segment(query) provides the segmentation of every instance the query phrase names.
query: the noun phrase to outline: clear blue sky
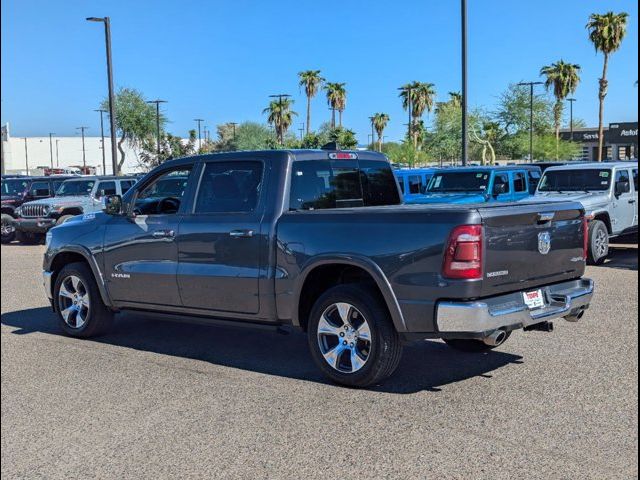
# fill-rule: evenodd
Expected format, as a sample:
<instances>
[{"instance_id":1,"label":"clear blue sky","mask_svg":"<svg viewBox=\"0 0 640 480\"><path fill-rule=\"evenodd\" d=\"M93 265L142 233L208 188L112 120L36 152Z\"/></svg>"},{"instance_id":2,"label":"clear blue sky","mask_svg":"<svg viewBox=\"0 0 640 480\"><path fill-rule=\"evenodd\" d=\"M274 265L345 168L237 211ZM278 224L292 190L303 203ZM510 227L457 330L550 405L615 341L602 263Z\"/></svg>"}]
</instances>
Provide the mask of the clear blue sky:
<instances>
[{"instance_id":1,"label":"clear blue sky","mask_svg":"<svg viewBox=\"0 0 640 480\"><path fill-rule=\"evenodd\" d=\"M1 76L2 122L10 121L13 136L46 135L49 131L62 135L74 135L76 126L87 125L93 135L99 132L98 114L93 112L106 93L104 42L102 25L84 21L87 16L111 16L112 24L115 85L136 87L150 99L159 97L170 101L165 107L171 133L185 136L198 116L213 130L216 124L231 121L265 121L261 111L267 104L269 94L285 92L295 95L298 117L295 128L304 120L305 100L297 85L297 71L318 68L329 81L347 82L348 100L343 123L356 131L364 144L369 129L367 117L376 112L387 112L391 118L387 135L390 140L403 136L405 118L395 88L411 80L434 82L440 97L460 88L459 2L435 0L349 0L297 1L221 0L214 1L120 0L98 1L76 0L2 0L2 71ZM585 26L590 12L623 11L630 13L629 32L621 50L613 56L609 73L610 89L606 106L606 122L638 120L637 74L638 68L638 3L633 0L469 0L469 104L491 109L497 97L511 81L537 80L540 67L562 58L583 66L582 83L578 91L575 115L596 126L597 118L597 82L603 63L589 42ZM313 101L312 127L329 119L329 112L322 96Z\"/></svg>"}]
</instances>

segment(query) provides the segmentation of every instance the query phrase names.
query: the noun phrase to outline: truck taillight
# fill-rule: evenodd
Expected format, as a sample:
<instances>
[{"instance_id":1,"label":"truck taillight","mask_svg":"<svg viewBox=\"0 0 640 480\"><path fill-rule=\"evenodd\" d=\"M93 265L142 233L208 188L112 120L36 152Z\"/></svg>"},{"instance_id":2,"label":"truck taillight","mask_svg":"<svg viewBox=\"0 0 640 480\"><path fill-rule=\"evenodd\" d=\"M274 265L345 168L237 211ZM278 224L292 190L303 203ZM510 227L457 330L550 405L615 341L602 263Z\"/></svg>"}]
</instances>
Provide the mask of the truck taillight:
<instances>
[{"instance_id":1,"label":"truck taillight","mask_svg":"<svg viewBox=\"0 0 640 480\"><path fill-rule=\"evenodd\" d=\"M586 262L588 257L589 245L589 221L587 217L583 215L582 219L583 241L583 257Z\"/></svg>"},{"instance_id":2,"label":"truck taillight","mask_svg":"<svg viewBox=\"0 0 640 480\"><path fill-rule=\"evenodd\" d=\"M450 235L445 253L443 269L443 274L446 278L455 279L482 279L482 259L483 237L483 230L481 225L463 225L455 228Z\"/></svg>"}]
</instances>

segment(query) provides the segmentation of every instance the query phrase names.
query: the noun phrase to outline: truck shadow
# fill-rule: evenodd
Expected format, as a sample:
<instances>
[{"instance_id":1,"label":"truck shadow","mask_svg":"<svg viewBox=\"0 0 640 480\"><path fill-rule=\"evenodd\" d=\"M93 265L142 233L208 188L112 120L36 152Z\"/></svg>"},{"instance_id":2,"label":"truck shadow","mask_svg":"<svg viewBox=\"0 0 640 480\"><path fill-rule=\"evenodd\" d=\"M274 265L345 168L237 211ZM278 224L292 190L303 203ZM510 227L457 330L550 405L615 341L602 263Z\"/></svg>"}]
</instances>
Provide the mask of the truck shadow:
<instances>
[{"instance_id":1,"label":"truck shadow","mask_svg":"<svg viewBox=\"0 0 640 480\"><path fill-rule=\"evenodd\" d=\"M330 384L319 372L309 355L306 337L303 333L295 332L285 336L274 331L255 330L250 328L211 326L157 320L135 314L126 314L118 317L113 330L108 334L85 342L95 342L165 355L180 357L249 371L326 384ZM415 393L424 390L438 392L443 386L479 376L490 378L490 372L509 364L521 363L522 357L507 353L495 351L483 354L466 354L455 351L438 341L423 341L406 346L402 361L395 374L383 384L372 389L376 391L403 394ZM2 324L15 328L12 334L23 335L38 332L53 335L64 335L57 326L55 317L49 308L35 308L26 310L4 313L1 318Z\"/></svg>"},{"instance_id":2,"label":"truck shadow","mask_svg":"<svg viewBox=\"0 0 640 480\"><path fill-rule=\"evenodd\" d=\"M637 245L611 245L609 257L602 266L612 268L635 271L638 271L638 249Z\"/></svg>"}]
</instances>

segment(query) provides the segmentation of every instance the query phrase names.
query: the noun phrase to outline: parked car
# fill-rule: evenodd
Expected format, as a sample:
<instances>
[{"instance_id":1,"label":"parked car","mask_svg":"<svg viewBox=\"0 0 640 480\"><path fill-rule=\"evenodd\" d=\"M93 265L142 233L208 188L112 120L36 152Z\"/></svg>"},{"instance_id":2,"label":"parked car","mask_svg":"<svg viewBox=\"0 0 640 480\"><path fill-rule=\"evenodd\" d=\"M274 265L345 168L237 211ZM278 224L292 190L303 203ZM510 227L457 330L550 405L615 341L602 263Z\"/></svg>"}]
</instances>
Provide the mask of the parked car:
<instances>
[{"instance_id":1,"label":"parked car","mask_svg":"<svg viewBox=\"0 0 640 480\"><path fill-rule=\"evenodd\" d=\"M463 204L501 202L511 202L524 199L534 194L542 172L539 167L528 165L513 166L459 167L435 171L429 182L423 190L422 194L406 198L406 203L413 204L422 204L445 203Z\"/></svg>"},{"instance_id":2,"label":"parked car","mask_svg":"<svg viewBox=\"0 0 640 480\"><path fill-rule=\"evenodd\" d=\"M35 243L40 241L44 238L44 234L52 227L63 223L77 215L97 212L101 210L101 200L105 195L118 194L123 194L134 185L135 180L127 177L95 176L81 176L66 180L61 183L54 196L24 203L16 210L13 222L17 239L24 243Z\"/></svg>"},{"instance_id":3,"label":"parked car","mask_svg":"<svg viewBox=\"0 0 640 480\"><path fill-rule=\"evenodd\" d=\"M1 233L2 243L9 243L15 239L16 233L14 225L14 220L16 217L16 209L26 202L46 198L52 197L57 189L65 180L74 177L66 176L59 176L37 177L17 176L15 177L3 177L1 189L2 191L1 203L2 207L2 228Z\"/></svg>"},{"instance_id":4,"label":"parked car","mask_svg":"<svg viewBox=\"0 0 640 480\"><path fill-rule=\"evenodd\" d=\"M603 263L609 254L609 239L638 232L638 164L631 162L608 162L606 163L588 163L553 167L546 170L540 182L534 200L543 201L572 200L581 203L589 220L588 257L589 263L597 265Z\"/></svg>"},{"instance_id":5,"label":"parked car","mask_svg":"<svg viewBox=\"0 0 640 480\"><path fill-rule=\"evenodd\" d=\"M429 181L437 170L433 168L414 169L410 168L403 168L394 170L401 192L406 203L413 199L424 195L424 191L429 182Z\"/></svg>"},{"instance_id":6,"label":"parked car","mask_svg":"<svg viewBox=\"0 0 640 480\"><path fill-rule=\"evenodd\" d=\"M123 196L105 196L105 212L74 219L48 231L44 267L44 286L62 329L73 337L90 337L108 329L115 311L139 310L190 317L206 323L232 322L276 328L286 325L306 330L312 356L323 373L338 383L359 387L374 385L393 373L399 363L403 341L441 337L453 348L475 351L491 349L503 343L513 330L523 328L551 331L551 319L564 318L574 321L582 316L592 297L593 281L585 279L584 234L586 222L580 205L570 201L544 205L512 204L404 206L389 162L381 153L328 150L275 150L202 155L169 161L156 168ZM182 194L158 198L154 210L141 215L135 212L159 183L174 178L188 178Z\"/></svg>"}]
</instances>

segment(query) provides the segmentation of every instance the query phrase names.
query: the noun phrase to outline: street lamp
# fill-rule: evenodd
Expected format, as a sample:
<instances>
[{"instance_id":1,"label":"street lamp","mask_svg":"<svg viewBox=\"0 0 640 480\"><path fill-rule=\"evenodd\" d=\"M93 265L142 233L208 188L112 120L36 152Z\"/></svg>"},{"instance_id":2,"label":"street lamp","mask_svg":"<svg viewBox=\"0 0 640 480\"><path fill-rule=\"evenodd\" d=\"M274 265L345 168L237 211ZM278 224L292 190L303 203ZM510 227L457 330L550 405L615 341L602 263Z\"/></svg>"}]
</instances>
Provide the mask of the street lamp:
<instances>
[{"instance_id":1,"label":"street lamp","mask_svg":"<svg viewBox=\"0 0 640 480\"><path fill-rule=\"evenodd\" d=\"M24 141L25 159L26 174L28 177L29 173L28 156L27 137L24 137Z\"/></svg>"},{"instance_id":2,"label":"street lamp","mask_svg":"<svg viewBox=\"0 0 640 480\"><path fill-rule=\"evenodd\" d=\"M533 162L533 130L534 132L533 123L533 109L534 87L536 85L542 85L544 82L521 82L517 84L520 86L529 86L530 90L530 133L529 158L529 162Z\"/></svg>"},{"instance_id":3,"label":"street lamp","mask_svg":"<svg viewBox=\"0 0 640 480\"><path fill-rule=\"evenodd\" d=\"M282 116L282 102L283 98L288 98L292 96L288 94L272 94L274 95L269 95L270 98L278 98L278 103L280 108L279 115ZM280 127L278 134L279 139L279 143L282 144L284 143L284 133Z\"/></svg>"},{"instance_id":4,"label":"street lamp","mask_svg":"<svg viewBox=\"0 0 640 480\"><path fill-rule=\"evenodd\" d=\"M574 139L574 134L573 115L573 105L575 101L578 101L574 98L569 98L567 99L570 103L570 140L573 141Z\"/></svg>"},{"instance_id":5,"label":"street lamp","mask_svg":"<svg viewBox=\"0 0 640 480\"><path fill-rule=\"evenodd\" d=\"M104 139L104 133L103 114L107 112L107 110L101 109L93 110L100 113L100 127L101 131L102 153L102 158L103 174L106 175L106 159Z\"/></svg>"},{"instance_id":6,"label":"street lamp","mask_svg":"<svg viewBox=\"0 0 640 480\"><path fill-rule=\"evenodd\" d=\"M52 136L56 134L54 133L49 133L50 147L50 162L52 170L54 166L53 159L53 151Z\"/></svg>"},{"instance_id":7,"label":"street lamp","mask_svg":"<svg viewBox=\"0 0 640 480\"><path fill-rule=\"evenodd\" d=\"M82 141L82 147L83 167L83 173L87 174L86 173L86 163L85 142L85 136L84 134L85 130L89 128L90 127L82 126L81 127L77 127L76 130L80 130L81 131Z\"/></svg>"},{"instance_id":8,"label":"street lamp","mask_svg":"<svg viewBox=\"0 0 640 480\"><path fill-rule=\"evenodd\" d=\"M115 123L115 107L112 64L111 45L110 18L108 17L87 17L87 21L104 23L105 33L106 56L108 84L108 103L110 126L111 149L113 174L117 176L119 174L117 164L116 126Z\"/></svg>"},{"instance_id":9,"label":"street lamp","mask_svg":"<svg viewBox=\"0 0 640 480\"><path fill-rule=\"evenodd\" d=\"M167 103L167 101L159 99L148 101L145 103L151 104L155 104L156 108L156 117L157 139L157 154L159 157L160 153L160 116L159 105L162 103Z\"/></svg>"},{"instance_id":10,"label":"street lamp","mask_svg":"<svg viewBox=\"0 0 640 480\"><path fill-rule=\"evenodd\" d=\"M197 118L193 120L197 122L198 134L199 152L202 148L201 135L201 123L205 120L203 119Z\"/></svg>"}]
</instances>

